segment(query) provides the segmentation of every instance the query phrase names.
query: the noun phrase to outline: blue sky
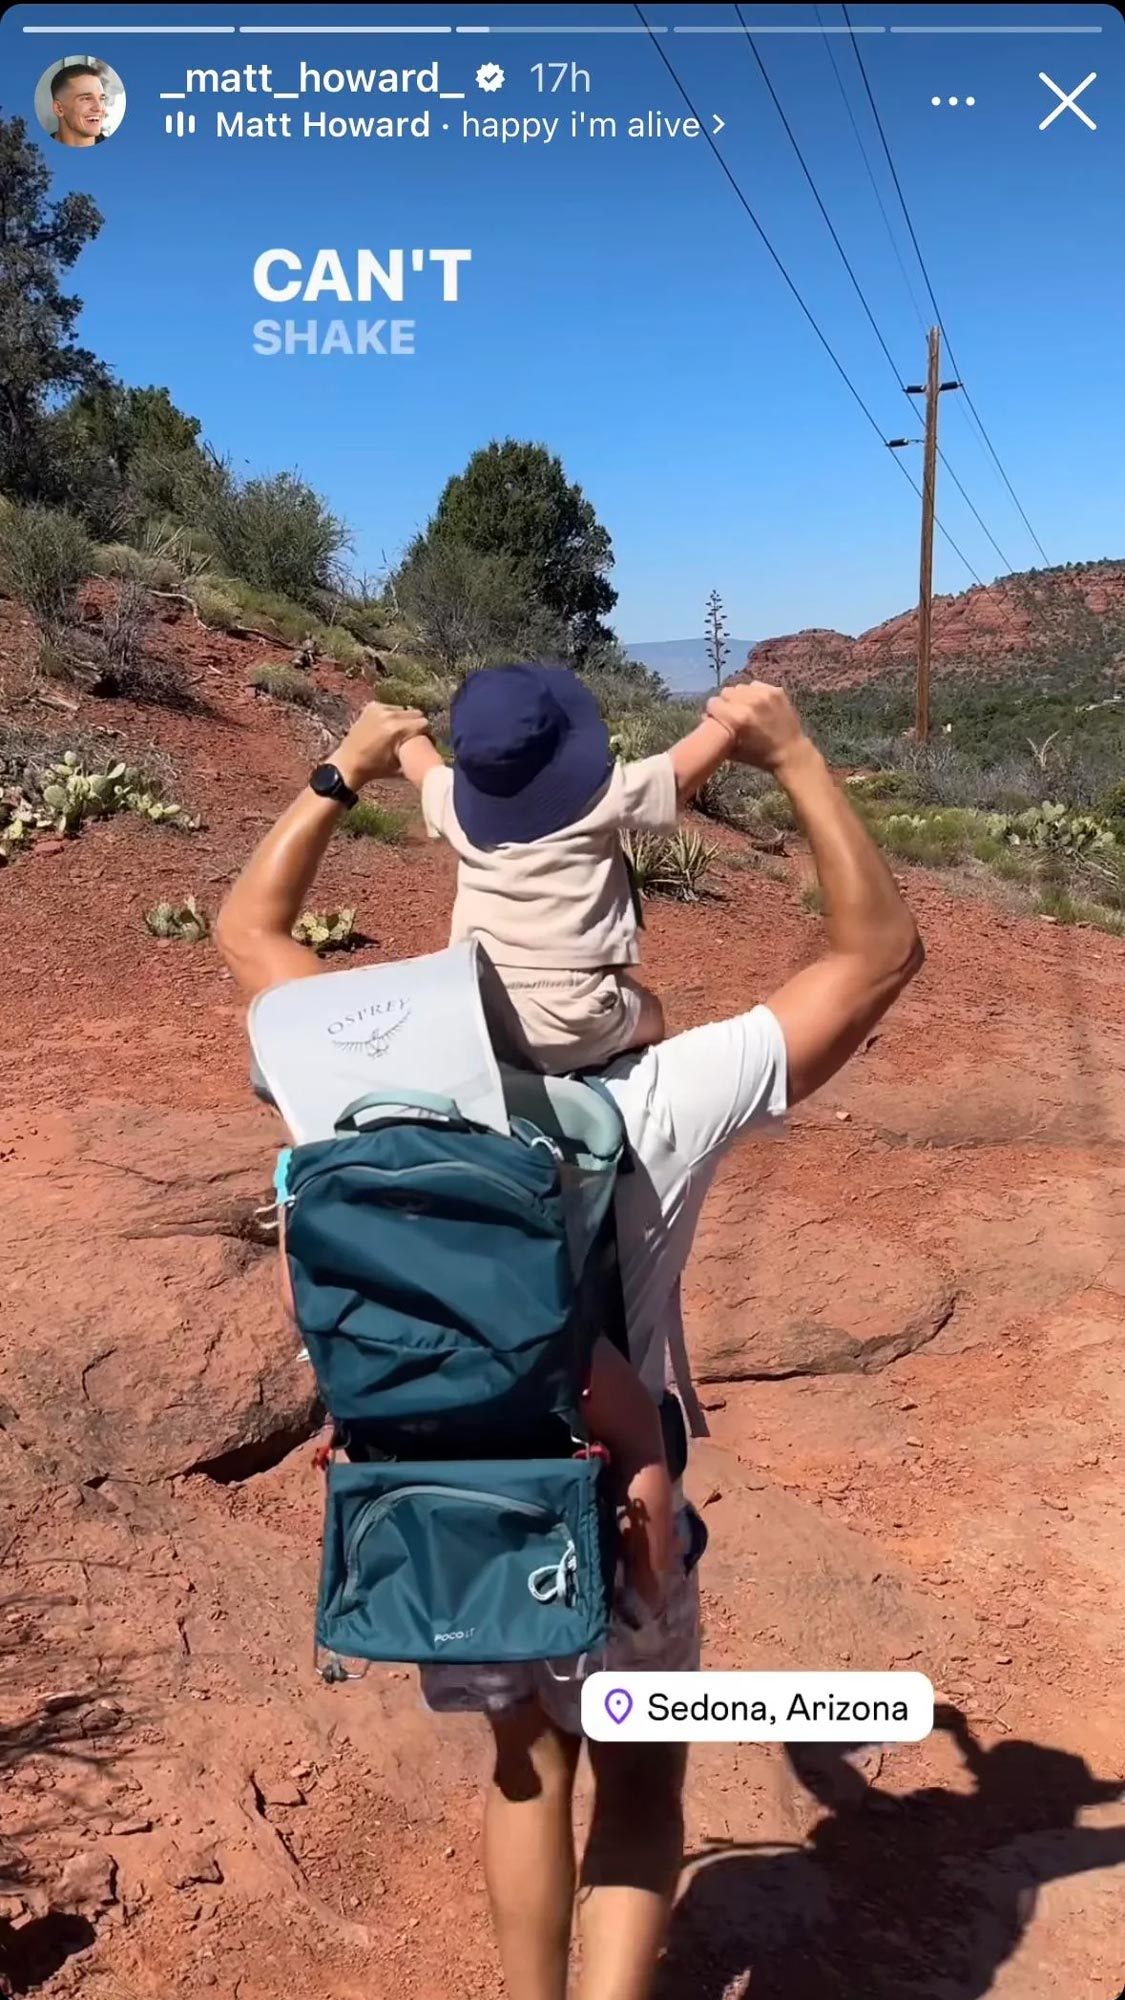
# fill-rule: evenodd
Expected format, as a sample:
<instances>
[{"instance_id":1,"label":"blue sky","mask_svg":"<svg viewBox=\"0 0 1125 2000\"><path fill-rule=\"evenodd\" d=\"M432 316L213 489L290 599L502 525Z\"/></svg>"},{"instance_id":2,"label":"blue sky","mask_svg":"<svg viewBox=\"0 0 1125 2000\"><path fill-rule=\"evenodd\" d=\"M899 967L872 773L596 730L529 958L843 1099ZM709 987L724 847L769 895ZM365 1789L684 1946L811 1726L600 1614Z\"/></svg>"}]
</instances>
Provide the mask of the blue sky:
<instances>
[{"instance_id":1,"label":"blue sky","mask_svg":"<svg viewBox=\"0 0 1125 2000\"><path fill-rule=\"evenodd\" d=\"M84 303L81 336L130 383L164 383L215 444L248 470L297 466L354 526L357 565L377 571L425 520L446 478L493 435L546 441L592 499L616 546L617 628L628 641L698 632L708 591L722 590L732 631L761 635L821 624L856 631L909 605L917 590L917 502L817 343L703 139L506 145L459 137L462 110L482 117L686 112L651 39L574 30L640 25L631 6L316 7L317 27L299 35L151 36L87 32L103 23L291 25L308 18L298 6L9 8L0 27L5 112L28 109L38 76L63 54L87 46L122 73L129 105L119 132L92 152L46 145L56 188L93 191L106 224L72 275ZM957 27L962 33L866 35L858 41L957 360L1031 522L1053 562L1122 554L1122 466L1125 461L1125 266L1120 254L1125 163L1125 22L1110 6L853 6L857 27ZM919 431L864 317L742 35L666 34L660 42L701 112L724 120L718 145L886 437ZM764 35L756 43L903 377L922 379L925 340L868 181L822 35ZM160 91L182 87L185 67L272 64L275 88L292 84L298 67L412 66L439 60L441 87L466 91L465 105L416 96L308 97L283 109L347 115L433 111L430 140L220 140L215 113L271 109L262 94L194 98L200 128L190 140L167 137ZM279 245L310 261L318 248L471 247L459 303L441 306L432 272L405 305L265 304L252 287L255 256ZM254 354L253 323L263 316L355 320L399 312L417 319L414 356ZM1013 568L1042 560L954 394L942 398L943 447ZM923 312L931 317L849 40L831 42ZM939 474L938 513L983 579L1004 567L945 475ZM487 35L325 35L326 23L492 26ZM645 7L654 26L738 26L732 6ZM1098 71L1083 97L1096 133L1065 109L1044 133L1037 126L1057 101L1037 76L1043 69L1066 90ZM531 67L559 60L590 71L591 91L538 94ZM813 7L744 6L750 26L816 27ZM958 591L972 580L939 536L936 587ZM484 60L505 67L504 89L482 94L473 77ZM42 20L67 24L62 38L20 32ZM965 34L988 25L1034 26L1033 34ZM1101 28L1100 35L1046 34L1049 25Z\"/></svg>"}]
</instances>

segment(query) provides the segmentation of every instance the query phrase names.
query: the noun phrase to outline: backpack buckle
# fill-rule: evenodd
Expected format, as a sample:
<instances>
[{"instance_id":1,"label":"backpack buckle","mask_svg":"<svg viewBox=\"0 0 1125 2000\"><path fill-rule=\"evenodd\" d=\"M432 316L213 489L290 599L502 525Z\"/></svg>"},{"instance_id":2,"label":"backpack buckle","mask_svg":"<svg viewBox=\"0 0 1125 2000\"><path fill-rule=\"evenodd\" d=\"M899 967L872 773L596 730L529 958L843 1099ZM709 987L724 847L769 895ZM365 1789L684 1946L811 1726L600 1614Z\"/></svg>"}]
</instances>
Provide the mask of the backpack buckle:
<instances>
[{"instance_id":1,"label":"backpack buckle","mask_svg":"<svg viewBox=\"0 0 1125 2000\"><path fill-rule=\"evenodd\" d=\"M579 1446L572 1454L572 1458L580 1460L594 1458L599 1458L607 1467L611 1462L611 1456L607 1447L602 1443L595 1441L587 1441Z\"/></svg>"}]
</instances>

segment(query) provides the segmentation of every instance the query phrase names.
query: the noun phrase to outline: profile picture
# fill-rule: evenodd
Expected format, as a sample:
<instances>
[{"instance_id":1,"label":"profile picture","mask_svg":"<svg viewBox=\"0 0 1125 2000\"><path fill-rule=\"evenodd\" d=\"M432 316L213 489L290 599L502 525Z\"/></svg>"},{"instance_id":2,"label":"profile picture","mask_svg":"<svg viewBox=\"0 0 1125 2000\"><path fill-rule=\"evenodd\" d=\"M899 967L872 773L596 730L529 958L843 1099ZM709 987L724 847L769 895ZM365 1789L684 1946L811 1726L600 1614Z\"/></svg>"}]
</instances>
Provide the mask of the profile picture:
<instances>
[{"instance_id":1,"label":"profile picture","mask_svg":"<svg viewBox=\"0 0 1125 2000\"><path fill-rule=\"evenodd\" d=\"M88 54L63 55L42 74L35 91L35 109L39 124L53 142L72 147L86 147L101 144L117 130L125 111L126 95L120 76L105 62Z\"/></svg>"}]
</instances>

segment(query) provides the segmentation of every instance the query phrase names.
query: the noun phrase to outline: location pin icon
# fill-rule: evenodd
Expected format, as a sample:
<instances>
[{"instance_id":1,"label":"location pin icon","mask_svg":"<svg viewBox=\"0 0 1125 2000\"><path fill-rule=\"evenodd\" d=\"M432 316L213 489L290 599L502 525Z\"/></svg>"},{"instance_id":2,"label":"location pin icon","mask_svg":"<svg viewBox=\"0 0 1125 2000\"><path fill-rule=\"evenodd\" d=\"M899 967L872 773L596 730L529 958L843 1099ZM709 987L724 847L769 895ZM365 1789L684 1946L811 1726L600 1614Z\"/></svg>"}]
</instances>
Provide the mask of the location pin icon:
<instances>
[{"instance_id":1,"label":"location pin icon","mask_svg":"<svg viewBox=\"0 0 1125 2000\"><path fill-rule=\"evenodd\" d=\"M610 1719L619 1725L626 1720L633 1706L633 1698L626 1688L619 1687L610 1690L605 1697L605 1706Z\"/></svg>"}]
</instances>

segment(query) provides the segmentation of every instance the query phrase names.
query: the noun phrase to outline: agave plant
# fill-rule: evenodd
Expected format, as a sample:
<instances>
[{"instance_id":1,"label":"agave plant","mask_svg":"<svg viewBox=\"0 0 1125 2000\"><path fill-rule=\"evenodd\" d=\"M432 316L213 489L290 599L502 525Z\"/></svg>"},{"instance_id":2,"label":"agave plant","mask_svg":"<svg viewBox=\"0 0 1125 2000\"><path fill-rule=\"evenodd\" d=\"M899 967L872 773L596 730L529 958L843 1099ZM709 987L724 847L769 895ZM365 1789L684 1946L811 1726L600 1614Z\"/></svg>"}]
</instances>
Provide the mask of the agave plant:
<instances>
[{"instance_id":1,"label":"agave plant","mask_svg":"<svg viewBox=\"0 0 1125 2000\"><path fill-rule=\"evenodd\" d=\"M643 896L660 896L687 902L698 900L705 887L718 849L691 828L681 828L671 836L638 833L624 836L623 842L637 887Z\"/></svg>"}]
</instances>

